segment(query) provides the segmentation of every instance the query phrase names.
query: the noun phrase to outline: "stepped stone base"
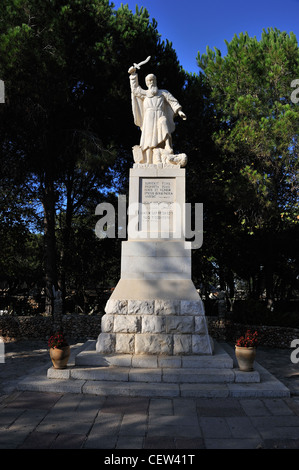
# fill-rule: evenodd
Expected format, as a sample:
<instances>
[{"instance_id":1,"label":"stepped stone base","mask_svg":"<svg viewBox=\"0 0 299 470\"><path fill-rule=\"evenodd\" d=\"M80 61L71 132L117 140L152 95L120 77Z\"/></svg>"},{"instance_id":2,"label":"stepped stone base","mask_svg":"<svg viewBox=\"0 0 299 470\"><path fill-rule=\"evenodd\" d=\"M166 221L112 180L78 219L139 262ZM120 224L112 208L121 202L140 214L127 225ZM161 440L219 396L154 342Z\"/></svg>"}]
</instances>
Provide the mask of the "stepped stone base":
<instances>
[{"instance_id":1,"label":"stepped stone base","mask_svg":"<svg viewBox=\"0 0 299 470\"><path fill-rule=\"evenodd\" d=\"M215 354L211 356L177 356L120 354L100 355L95 349L89 349L96 345L92 341L90 347L77 355L75 359L75 366L60 370L52 368L48 369L47 377L51 379L71 379L95 382L94 385L105 382L107 385L115 383L130 386L130 384L155 384L159 387L178 387L179 385L208 384L251 383L257 383L261 380L258 371L254 371L247 373L234 369L232 357L218 344L215 345Z\"/></svg>"},{"instance_id":2,"label":"stepped stone base","mask_svg":"<svg viewBox=\"0 0 299 470\"><path fill-rule=\"evenodd\" d=\"M179 357L155 356L141 356L121 354L101 355L95 349L96 340L89 340L79 348L79 354L76 347L72 352L67 369L57 370L52 367L48 369L47 376L39 372L27 376L18 383L18 390L87 394L106 396L149 397L165 397L169 398L178 397L216 398L235 397L241 398L258 397L269 397L273 398L290 396L290 390L256 362L254 366L255 370L249 373L239 371L235 359L233 349L227 345L215 343L214 356L183 356Z\"/></svg>"},{"instance_id":3,"label":"stepped stone base","mask_svg":"<svg viewBox=\"0 0 299 470\"><path fill-rule=\"evenodd\" d=\"M187 355L213 355L213 342L209 335L205 316L203 303L198 295L197 300L157 299L138 300L134 299L124 300L110 298L107 303L105 309L106 314L102 317L101 333L98 338L96 349L101 354L119 353L141 355L164 355L168 356Z\"/></svg>"}]
</instances>

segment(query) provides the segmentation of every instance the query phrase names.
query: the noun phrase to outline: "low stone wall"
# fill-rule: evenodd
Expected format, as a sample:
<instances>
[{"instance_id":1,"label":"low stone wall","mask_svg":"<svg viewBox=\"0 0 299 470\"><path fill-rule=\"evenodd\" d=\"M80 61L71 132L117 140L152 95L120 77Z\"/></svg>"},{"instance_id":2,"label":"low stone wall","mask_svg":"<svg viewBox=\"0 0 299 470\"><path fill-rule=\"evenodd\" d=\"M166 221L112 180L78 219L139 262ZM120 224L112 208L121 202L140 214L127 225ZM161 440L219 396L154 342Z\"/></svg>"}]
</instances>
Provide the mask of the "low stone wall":
<instances>
[{"instance_id":1,"label":"low stone wall","mask_svg":"<svg viewBox=\"0 0 299 470\"><path fill-rule=\"evenodd\" d=\"M30 340L37 339L47 341L50 335L54 333L52 317L46 316L2 316L0 319L0 334L5 342L23 340ZM101 327L101 315L96 315L92 316L86 315L62 315L62 328L67 338L79 341L84 341L87 339L96 339L100 333Z\"/></svg>"},{"instance_id":2,"label":"low stone wall","mask_svg":"<svg viewBox=\"0 0 299 470\"><path fill-rule=\"evenodd\" d=\"M231 322L230 320L221 320L217 317L206 316L210 336L216 340L221 341L234 342L236 338L244 334L247 328L258 331L260 345L278 348L289 348L293 339L299 338L299 329L279 327L275 326L265 326L245 325ZM43 340L47 341L49 337L53 332L53 322L52 317L40 316L0 316L0 336L5 342L21 340ZM84 341L88 339L96 339L101 331L101 321L102 315L74 315L63 315L62 320L62 327L68 339L79 341Z\"/></svg>"},{"instance_id":3,"label":"low stone wall","mask_svg":"<svg viewBox=\"0 0 299 470\"><path fill-rule=\"evenodd\" d=\"M289 348L293 339L299 338L299 329L275 326L251 325L246 325L232 322L229 320L221 320L216 317L208 317L209 333L215 340L221 341L225 341L234 343L237 338L244 335L247 329L258 332L258 345L265 346L276 348Z\"/></svg>"}]
</instances>

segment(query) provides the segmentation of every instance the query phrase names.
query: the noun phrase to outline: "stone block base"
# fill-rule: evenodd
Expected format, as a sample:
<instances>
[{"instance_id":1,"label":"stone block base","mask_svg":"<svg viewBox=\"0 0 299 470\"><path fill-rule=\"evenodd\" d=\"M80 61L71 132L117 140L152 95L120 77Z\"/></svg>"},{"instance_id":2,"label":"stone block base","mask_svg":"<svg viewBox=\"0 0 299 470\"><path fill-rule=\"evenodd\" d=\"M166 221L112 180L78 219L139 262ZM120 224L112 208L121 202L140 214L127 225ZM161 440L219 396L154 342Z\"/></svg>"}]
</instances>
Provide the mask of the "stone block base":
<instances>
[{"instance_id":1,"label":"stone block base","mask_svg":"<svg viewBox=\"0 0 299 470\"><path fill-rule=\"evenodd\" d=\"M110 298L105 309L106 314L102 317L102 328L95 349L102 354L121 353L125 354L150 355L206 355L213 354L213 343L209 335L202 300L196 300L119 300Z\"/></svg>"}]
</instances>

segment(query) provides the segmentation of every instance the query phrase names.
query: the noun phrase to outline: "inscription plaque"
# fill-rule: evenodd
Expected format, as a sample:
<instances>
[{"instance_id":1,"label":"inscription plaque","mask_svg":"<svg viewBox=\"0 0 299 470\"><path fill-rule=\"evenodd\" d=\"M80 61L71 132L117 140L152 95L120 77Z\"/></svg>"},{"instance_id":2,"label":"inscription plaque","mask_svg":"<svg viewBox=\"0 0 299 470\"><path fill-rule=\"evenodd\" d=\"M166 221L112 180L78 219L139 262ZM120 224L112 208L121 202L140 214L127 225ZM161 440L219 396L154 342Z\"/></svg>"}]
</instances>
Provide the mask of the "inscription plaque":
<instances>
[{"instance_id":1,"label":"inscription plaque","mask_svg":"<svg viewBox=\"0 0 299 470\"><path fill-rule=\"evenodd\" d=\"M140 196L139 201L141 204L141 209L139 215L139 230L147 232L152 235L163 236L163 233L167 238L167 234L174 231L173 220L174 220L175 204L176 197L175 194L175 178L140 178Z\"/></svg>"}]
</instances>

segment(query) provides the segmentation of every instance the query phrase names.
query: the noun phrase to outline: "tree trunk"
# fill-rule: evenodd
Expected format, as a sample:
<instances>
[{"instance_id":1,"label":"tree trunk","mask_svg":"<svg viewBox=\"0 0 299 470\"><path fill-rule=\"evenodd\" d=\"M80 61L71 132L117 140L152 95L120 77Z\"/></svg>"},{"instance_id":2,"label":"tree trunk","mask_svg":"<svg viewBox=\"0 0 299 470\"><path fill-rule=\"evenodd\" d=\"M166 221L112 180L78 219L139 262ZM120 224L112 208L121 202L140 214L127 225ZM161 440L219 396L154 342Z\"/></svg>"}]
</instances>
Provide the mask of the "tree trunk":
<instances>
[{"instance_id":1,"label":"tree trunk","mask_svg":"<svg viewBox=\"0 0 299 470\"><path fill-rule=\"evenodd\" d=\"M61 270L59 280L59 285L62 295L63 311L65 311L66 285L66 271L69 258L69 248L73 216L73 201L72 197L73 183L73 174L68 178L67 185L67 202L65 218L62 222L62 245L60 254L61 266Z\"/></svg>"},{"instance_id":2,"label":"tree trunk","mask_svg":"<svg viewBox=\"0 0 299 470\"><path fill-rule=\"evenodd\" d=\"M273 308L274 295L273 294L274 290L274 286L273 271L272 266L266 264L265 269L265 279L266 295L268 304L267 307L272 310Z\"/></svg>"},{"instance_id":3,"label":"tree trunk","mask_svg":"<svg viewBox=\"0 0 299 470\"><path fill-rule=\"evenodd\" d=\"M228 275L229 293L229 298L233 298L235 295L234 275L231 270L229 270Z\"/></svg>"},{"instance_id":4,"label":"tree trunk","mask_svg":"<svg viewBox=\"0 0 299 470\"><path fill-rule=\"evenodd\" d=\"M56 246L55 223L56 219L54 183L52 179L46 176L43 188L42 202L44 211L44 238L45 260L46 306L46 314L54 314L54 303L53 286L57 291L57 274L56 251Z\"/></svg>"}]
</instances>

